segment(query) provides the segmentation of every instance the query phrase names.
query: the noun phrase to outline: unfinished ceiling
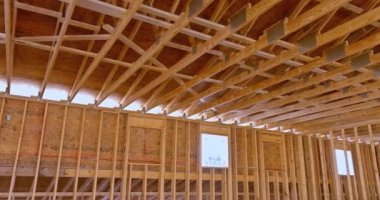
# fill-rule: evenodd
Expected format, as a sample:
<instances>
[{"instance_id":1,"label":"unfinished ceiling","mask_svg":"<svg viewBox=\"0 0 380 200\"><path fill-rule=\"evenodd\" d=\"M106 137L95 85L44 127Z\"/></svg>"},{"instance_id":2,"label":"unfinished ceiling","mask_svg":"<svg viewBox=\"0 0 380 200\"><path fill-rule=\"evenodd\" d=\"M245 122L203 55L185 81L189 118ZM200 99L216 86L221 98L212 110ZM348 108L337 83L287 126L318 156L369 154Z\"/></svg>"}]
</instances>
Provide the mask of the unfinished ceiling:
<instances>
[{"instance_id":1,"label":"unfinished ceiling","mask_svg":"<svg viewBox=\"0 0 380 200\"><path fill-rule=\"evenodd\" d=\"M106 0L63 0L57 1L35 0L5 0L1 2L0 41L0 71L8 85L7 94L18 79L38 86L38 97L42 98L49 87L58 85L65 89L68 101L72 101L77 94L86 91L94 96L96 106L112 97L123 108L136 101L146 112L156 107L168 114L175 112L183 113L187 116L201 116L208 121L219 120L226 123L235 122L270 129L308 133L313 133L317 126L319 132L353 127L377 122L380 115L380 83L378 79L380 74L379 33L380 8L377 0L319 0L265 0L260 1L228 0L171 0Z\"/></svg>"}]
</instances>

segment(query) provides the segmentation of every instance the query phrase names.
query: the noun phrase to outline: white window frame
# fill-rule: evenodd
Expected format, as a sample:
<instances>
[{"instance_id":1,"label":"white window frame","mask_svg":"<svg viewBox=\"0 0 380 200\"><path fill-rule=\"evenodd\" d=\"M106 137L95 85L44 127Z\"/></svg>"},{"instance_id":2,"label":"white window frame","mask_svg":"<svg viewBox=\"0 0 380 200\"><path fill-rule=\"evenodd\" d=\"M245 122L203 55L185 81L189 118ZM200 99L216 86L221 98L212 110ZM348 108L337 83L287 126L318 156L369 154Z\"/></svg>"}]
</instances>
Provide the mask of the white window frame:
<instances>
[{"instance_id":1,"label":"white window frame","mask_svg":"<svg viewBox=\"0 0 380 200\"><path fill-rule=\"evenodd\" d=\"M200 164L202 168L214 168L225 169L229 168L229 158L230 160L229 150L230 146L229 145L229 136L227 135L218 134L210 133L206 133L202 132L201 135L200 158L201 156ZM207 147L204 145L211 145L209 144L205 144L204 137L208 137L210 136L214 136L224 143L224 147L221 153L225 155L225 159L221 159L223 163L219 164L206 164L205 161L204 156L208 154L207 153L203 151L205 151Z\"/></svg>"},{"instance_id":2,"label":"white window frame","mask_svg":"<svg viewBox=\"0 0 380 200\"><path fill-rule=\"evenodd\" d=\"M349 176L347 175L353 176L355 175L353 162L352 155L352 151L350 150L339 149L335 149L334 151L335 155L337 170L336 168L338 175L343 176ZM347 166L348 168L348 173L347 170ZM347 161L346 159L347 156ZM348 167L347 165L348 163Z\"/></svg>"}]
</instances>

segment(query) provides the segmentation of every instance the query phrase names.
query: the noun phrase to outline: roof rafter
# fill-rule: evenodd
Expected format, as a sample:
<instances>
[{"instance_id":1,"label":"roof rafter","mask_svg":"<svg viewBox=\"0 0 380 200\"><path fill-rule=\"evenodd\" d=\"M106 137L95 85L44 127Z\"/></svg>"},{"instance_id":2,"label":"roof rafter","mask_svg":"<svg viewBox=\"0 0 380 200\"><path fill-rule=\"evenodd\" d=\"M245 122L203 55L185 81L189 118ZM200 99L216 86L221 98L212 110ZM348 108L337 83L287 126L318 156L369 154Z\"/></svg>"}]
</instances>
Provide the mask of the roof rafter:
<instances>
[{"instance_id":1,"label":"roof rafter","mask_svg":"<svg viewBox=\"0 0 380 200\"><path fill-rule=\"evenodd\" d=\"M140 0L135 0L137 1L130 2L130 4L129 9L124 12L123 13L121 18L118 22L117 26L113 33L111 35L110 39L106 41L102 48L82 76L77 83L70 92L69 95L69 99L72 100L79 90L84 83L87 79L97 67L100 63L101 61L106 55L118 38L119 35L121 35L125 28L128 24L132 18L133 13L135 13L142 3L144 1Z\"/></svg>"},{"instance_id":2,"label":"roof rafter","mask_svg":"<svg viewBox=\"0 0 380 200\"><path fill-rule=\"evenodd\" d=\"M374 82L374 83L357 87L354 88L347 92L336 92L332 94L308 100L301 100L299 103L287 106L274 109L269 112L265 112L257 115L241 119L242 122L255 121L255 124L259 125L265 124L274 123L274 126L285 125L289 121L283 121L285 120L310 114L326 110L331 109L331 106L338 104L338 106L345 105L346 100L341 101L338 99L343 99L349 97L347 100L348 103L357 102L354 100L360 100L358 95L367 92L376 92L380 86L379 82ZM367 80L372 77L371 74L370 76L366 76L359 80L349 79L344 80L344 84L349 81L352 85L353 84ZM277 101L272 104L278 106L284 103ZM342 82L337 82L333 84L339 85L339 87L342 87ZM335 100L340 103L327 103ZM335 86L328 86L333 88Z\"/></svg>"},{"instance_id":3,"label":"roof rafter","mask_svg":"<svg viewBox=\"0 0 380 200\"><path fill-rule=\"evenodd\" d=\"M75 79L72 87L77 86L76 85L80 79L82 75L86 65L89 58L89 56L84 56L82 59L80 66ZM98 18L96 24L97 27L100 27L103 22L104 18L105 18L105 14L102 13ZM89 44L88 44L86 49L87 51L91 51L94 47L95 43L95 40L91 40ZM96 34L100 32L100 29L96 29L98 30L94 30L94 34ZM127 6L127 3L126 0L123 4L124 7ZM110 33L106 39L107 40L111 37ZM74 88L70 89L72 90ZM107 1L108 3L108 0Z\"/></svg>"},{"instance_id":4,"label":"roof rafter","mask_svg":"<svg viewBox=\"0 0 380 200\"><path fill-rule=\"evenodd\" d=\"M201 6L201 7L196 10L190 11L189 10L187 14L183 13L180 17L163 35L159 37L158 41L147 50L144 55L140 57L137 61L134 62L132 67L123 74L103 92L96 100L97 102L101 102L123 83L132 75L154 55L163 48L166 43L170 41L172 37L173 37L182 29L189 23L191 22L193 18L209 5L212 1L205 1Z\"/></svg>"},{"instance_id":5,"label":"roof rafter","mask_svg":"<svg viewBox=\"0 0 380 200\"><path fill-rule=\"evenodd\" d=\"M162 74L157 78L151 82L149 84L127 99L125 103L128 104L132 102L148 92L164 81L171 77L175 73L181 70L208 51L231 35L233 33L238 30L249 22L255 19L263 13L275 5L280 1L277 0L273 0L269 1L262 1L252 7L248 6L246 12L244 8L243 14L245 21L236 21L237 24L225 28L219 31L209 40L203 43L196 46L194 54L188 54L182 59L169 69L167 73ZM122 84L126 79L124 78L118 81L112 86L110 88L100 100L102 100Z\"/></svg>"},{"instance_id":6,"label":"roof rafter","mask_svg":"<svg viewBox=\"0 0 380 200\"><path fill-rule=\"evenodd\" d=\"M125 36L124 35L120 35L119 38L126 46L131 48L142 56L146 53L146 51ZM158 67L163 69L168 70L166 66L164 65L154 57L150 57L152 58L149 58L150 62L154 64ZM106 84L104 85L109 85L110 81L112 81L107 77L113 77L113 75L116 71L114 70L118 68L117 67L113 67L110 74L111 76L106 77L109 82ZM112 32L115 30L109 25L107 24L102 27L108 32ZM175 76L174 75L174 80L180 84L183 84L183 81ZM106 88L107 87L103 87L100 91L98 95L97 94L97 99L101 97L100 96L104 91ZM123 53L119 58L124 55L126 53ZM125 52L127 51L122 51Z\"/></svg>"},{"instance_id":7,"label":"roof rafter","mask_svg":"<svg viewBox=\"0 0 380 200\"><path fill-rule=\"evenodd\" d=\"M279 93L289 93L298 89L319 83L326 80L343 74L352 72L353 67L352 67L350 62L348 62L339 66L337 69L321 74L309 79L302 82L287 86L271 92L271 95L263 95L270 99ZM348 57L354 55L363 51L369 48L369 49L379 44L376 39L380 38L380 34L376 34L346 47L346 56ZM298 76L309 71L313 68L328 64L329 63L325 57L316 60L303 66L302 68L297 68L287 72L287 76ZM228 120L239 118L246 116L250 114L258 111L256 107L252 107L237 114L225 115L224 114L223 119ZM274 79L270 79L261 83L263 84L258 84L258 88L265 87L264 85L272 85L284 81L284 76L278 75ZM376 64L378 61L375 59L378 57L369 55L372 63L369 64ZM257 97L255 99L260 99L263 97ZM320 77L325 77L321 80ZM299 99L300 95L297 94ZM272 101L271 104L275 104Z\"/></svg>"},{"instance_id":8,"label":"roof rafter","mask_svg":"<svg viewBox=\"0 0 380 200\"><path fill-rule=\"evenodd\" d=\"M264 35L257 40L246 48L237 53L232 55L228 61L224 62L220 62L202 73L197 75L195 78L185 83L186 88L192 87L201 82L205 79L212 76L221 71L245 59L263 49L268 46L274 42L268 42L266 35ZM285 24L285 32L284 36L288 35L296 31L317 19L327 13L332 9L336 7L340 7L347 0L343 0L339 1L334 1L333 5L331 2L325 1L314 8L306 12L300 16L295 19L287 21L289 22ZM244 72L229 79L222 85L217 85L210 88L207 91L203 92L201 96L195 97L190 100L186 101L186 105L183 103L181 107L186 106L190 104L198 99L203 98L207 95L213 94L217 92L226 88L225 85L234 85L249 78L256 74L253 70L249 72ZM164 95L157 100L157 104L164 102L185 91L184 87L180 87L175 89L171 92ZM271 60L278 60L276 56L275 58L271 58ZM291 59L283 59L285 62ZM258 69L262 72L263 70L259 67ZM180 108L179 106L176 109Z\"/></svg>"},{"instance_id":9,"label":"roof rafter","mask_svg":"<svg viewBox=\"0 0 380 200\"><path fill-rule=\"evenodd\" d=\"M94 108L107 99L118 101L113 109L123 110L125 105L141 113L156 108L162 108L163 114L182 115L191 119L200 118L207 121L218 120L224 124L248 125L271 130L312 133L311 128L321 126L322 130L338 127L335 117L357 125L361 123L351 118L357 116L368 123L369 119L359 116L365 112L374 117L379 114L369 112L370 108L380 107L380 78L380 41L379 0L368 1L362 0L353 1L347 0L323 1L300 0L288 2L279 0L255 1L256 5L245 7L246 2L233 0L191 0L187 1L171 0L170 5L152 0L141 0L137 2L129 0L61 0L47 3L30 0L4 0L3 6L4 33L0 33L0 44L4 44L3 71L7 84L6 93L13 87L11 96L17 93L14 82L24 81L41 88L36 98L64 99L65 103L88 94L86 101L74 101L85 104L95 100ZM50 91L57 90L61 94L50 98ZM35 95L31 89L26 95ZM102 103L101 107L107 107L112 105ZM127 17L125 24L119 25ZM69 101L65 101L68 91ZM343 116L350 112L353 116ZM9 57L13 55L13 47L15 59ZM182 181L178 186L185 186ZM33 20L22 20L26 17Z\"/></svg>"},{"instance_id":10,"label":"roof rafter","mask_svg":"<svg viewBox=\"0 0 380 200\"><path fill-rule=\"evenodd\" d=\"M144 55L146 51L131 40L136 36L139 29L141 27L142 21L138 21L138 22L135 26L131 34L130 39L123 35L122 34L119 38L125 45L120 53L118 58L119 60L123 58L127 52L130 46L134 51L135 51L141 55ZM111 81L115 74L119 66L118 65L114 65L106 80L96 98L99 98L102 93L111 82ZM143 70L139 75L139 76L135 81L130 89L128 89L127 94L121 99L120 104L122 104L126 99L129 95L140 82L145 75L147 71L148 70ZM154 57L150 58L151 62L156 65L158 67L167 70L167 67L165 66ZM179 1L177 1L172 4L171 10L173 13L176 9L179 3ZM106 31L111 32L114 30L111 26L103 26L103 27ZM176 80L179 84L183 84L183 81L175 76L174 75L174 80ZM156 55L159 55L159 52L157 52ZM151 5L153 2L155 1L151 1ZM136 80L138 82L135 84Z\"/></svg>"},{"instance_id":11,"label":"roof rafter","mask_svg":"<svg viewBox=\"0 0 380 200\"><path fill-rule=\"evenodd\" d=\"M311 0L301 0L297 5L295 9L293 11L289 18L292 19L298 16L307 5L310 1Z\"/></svg>"},{"instance_id":12,"label":"roof rafter","mask_svg":"<svg viewBox=\"0 0 380 200\"><path fill-rule=\"evenodd\" d=\"M344 113L346 113L359 110L371 108L380 106L379 100L378 100L380 96L379 92L373 94L369 94L366 98L362 97L355 97L361 99L361 101L358 101L356 104L352 105L347 105L345 106L341 105L342 107L337 106L330 110L324 111L306 116L293 119L291 119L294 120L295 127L296 126L301 123L306 124L307 122L307 126L309 126L308 122L315 119L323 118L333 116ZM353 101L354 98L349 99ZM363 101L363 100L367 100L368 101ZM306 123L304 122L307 121Z\"/></svg>"},{"instance_id":13,"label":"roof rafter","mask_svg":"<svg viewBox=\"0 0 380 200\"><path fill-rule=\"evenodd\" d=\"M346 98L352 95L356 95L361 94L364 92L374 91L378 89L380 85L376 81L375 83L357 87L345 93L345 89L349 84L353 85L359 83L375 79L371 71L369 71L354 77L336 82L330 85L326 89L326 86L320 86L305 92L294 95L299 99L304 97L307 98L307 97L319 95L320 93L324 93L334 91L338 91L330 95L323 96L319 98L309 100L305 100L301 99L299 103L301 108L304 106L314 106L318 105L323 102L327 102L335 100L341 98ZM265 124L269 127L285 126L290 125L289 121L280 121L282 120L289 119L285 116L291 116L293 113L289 113L276 117L260 120L261 119L253 120L250 119L255 118L255 116L245 118L241 118L242 122L253 121L257 126ZM306 109L301 113L295 112L295 114L299 114L299 116L305 115L308 112L313 112L313 110L323 110L324 107L329 107L324 105L319 106ZM288 99L290 100L282 101L280 104L287 102L297 101L297 99L292 97ZM268 105L269 107L274 104L279 104L279 101L273 101L273 104L272 103L262 106L262 109ZM293 108L291 106L287 106L282 108L286 113L286 110L290 110ZM272 120L277 120L282 122L277 122L270 124ZM260 113L257 117L262 116ZM274 112L278 110L273 110Z\"/></svg>"},{"instance_id":14,"label":"roof rafter","mask_svg":"<svg viewBox=\"0 0 380 200\"><path fill-rule=\"evenodd\" d=\"M16 43L42 49L46 50L45 46L42 46L42 44L30 43L31 41L46 42L55 41L54 36L35 36L31 37L22 37L16 38ZM172 24L162 21L136 13L135 12L134 18L138 20L165 28L169 28ZM206 34L185 28L180 31L180 32L187 35L195 37L202 40L208 40L212 37ZM196 17L194 19L194 23L201 25L209 26L219 31L223 26L207 20ZM168 20L177 20L179 16L168 14L161 14L165 11L158 10L145 5L141 5L146 11L150 11L156 13L160 13L163 17L167 17ZM64 51L85 56L95 57L93 53L87 52L77 49L62 46L61 50ZM238 50L242 50L245 46L225 40L220 43L220 45ZM249 43L255 40L234 33L231 37L242 43ZM192 48L176 43L170 42L166 45L173 48L181 49L185 51L192 52ZM101 61L113 64L118 63L122 66L130 68L131 64L123 63L122 61L105 58ZM81 38L87 40L86 36L90 38L94 36L76 35L66 35L63 40L77 40ZM258 51L255 55L269 59L275 57L274 55L266 52ZM32 6L36 8L31 11L36 12L41 9L45 10L37 13L45 14L56 11L48 10L43 8ZM217 55L220 59L224 59L222 56L222 52L215 50L210 50L207 52L213 55ZM142 67L155 71L163 72L163 69L145 65ZM278 41L277 44L287 48L293 46L285 41ZM208 78L203 81L214 83L220 83L222 82L215 79ZM290 65L299 66L301 63L293 61L286 61L286 63ZM180 74L176 74L179 78L186 79L190 79L191 76ZM120 7L112 8L116 6L109 6L113 9L115 9L115 13L118 13ZM300 59L307 61L311 58L309 58L301 55ZM59 17L60 15L57 11L57 15L48 15L54 17ZM83 24L82 27L90 26L90 24ZM102 39L103 35L95 38ZM99 26L95 30L99 31ZM231 86L233 88L237 88L239 87ZM93 9L91 6L89 9ZM70 25L75 25L71 23Z\"/></svg>"},{"instance_id":15,"label":"roof rafter","mask_svg":"<svg viewBox=\"0 0 380 200\"><path fill-rule=\"evenodd\" d=\"M380 16L376 14L380 11L380 7L377 8L357 17L322 34L316 36L316 47L321 46L337 39L345 35L369 24L380 19ZM226 95L218 100L197 107L197 109L189 113L190 116L198 113L204 110L218 106L232 101L236 99L253 93L259 89L262 89L262 87L258 87L257 84L252 86L231 94ZM267 69L277 65L281 63L285 60L291 59L301 54L298 47L295 49L283 52L275 59L270 60L263 63L259 66L259 69L264 67ZM242 104L229 106L225 108L219 110L219 114L223 114L227 112L252 105L253 100L247 100ZM321 63L317 66L322 66L328 62L322 60L327 59L323 58L312 62L319 62L324 61ZM264 85L262 86L266 87L269 85ZM209 116L205 118L211 118Z\"/></svg>"},{"instance_id":16,"label":"roof rafter","mask_svg":"<svg viewBox=\"0 0 380 200\"><path fill-rule=\"evenodd\" d=\"M375 123L379 123L380 111L379 107L367 109L341 114L331 117L324 118L313 122L308 122L313 124L306 127L296 127L297 130L302 131L306 134L312 134L312 133L328 131L342 129L351 128L357 126L361 126Z\"/></svg>"},{"instance_id":17,"label":"roof rafter","mask_svg":"<svg viewBox=\"0 0 380 200\"><path fill-rule=\"evenodd\" d=\"M57 40L54 46L46 68L44 77L39 90L39 97L41 98L45 90L49 76L54 66L63 41L63 38L69 26L69 24L70 20L75 8L77 0L74 0L69 2L65 12L65 18L60 29Z\"/></svg>"},{"instance_id":18,"label":"roof rafter","mask_svg":"<svg viewBox=\"0 0 380 200\"><path fill-rule=\"evenodd\" d=\"M13 73L13 42L12 35L13 37L12 28L12 24L11 5L11 0L4 0L4 17L5 23L4 21L5 27L5 39L6 59L6 68L7 88L8 94L10 90L10 86Z\"/></svg>"},{"instance_id":19,"label":"roof rafter","mask_svg":"<svg viewBox=\"0 0 380 200\"><path fill-rule=\"evenodd\" d=\"M39 49L48 51L52 51L52 47L48 45L34 42L18 38L15 38L15 43L21 45L27 46ZM77 55L87 56L92 58L96 58L97 54L92 52L73 48L71 47L61 46L60 50L69 53ZM130 68L132 65L132 63L129 63L115 59L107 58L103 58L102 61L103 62L107 63L121 66L125 68ZM145 64L141 67L144 69L150 70L163 73L164 72L168 70L163 68L158 68L158 67L146 64ZM179 78L188 80L192 78L193 78L193 76L178 73L173 75ZM210 78L210 79L205 80L208 82L215 83L221 83L221 81L219 80ZM238 88L240 87L233 86L233 88Z\"/></svg>"},{"instance_id":20,"label":"roof rafter","mask_svg":"<svg viewBox=\"0 0 380 200\"><path fill-rule=\"evenodd\" d=\"M32 5L24 3L17 1L15 1L15 7L18 9L26 10L31 12L38 13L42 15L44 15L57 18L59 22L61 22L62 23L66 18L62 16L62 13L48 9ZM70 19L69 22L70 25L73 26L77 27L94 31L100 30L100 28L101 27L90 24L76 20ZM69 2L70 1L66 2L69 3Z\"/></svg>"}]
</instances>

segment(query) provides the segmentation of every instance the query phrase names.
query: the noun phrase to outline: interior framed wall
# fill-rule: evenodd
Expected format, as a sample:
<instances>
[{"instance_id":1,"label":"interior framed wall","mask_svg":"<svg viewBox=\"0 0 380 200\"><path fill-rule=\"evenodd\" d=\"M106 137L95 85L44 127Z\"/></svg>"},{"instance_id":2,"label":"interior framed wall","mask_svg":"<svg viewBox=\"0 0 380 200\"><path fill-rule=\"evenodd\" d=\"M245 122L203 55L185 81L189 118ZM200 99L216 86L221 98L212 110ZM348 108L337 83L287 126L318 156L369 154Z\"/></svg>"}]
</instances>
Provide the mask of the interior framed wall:
<instances>
[{"instance_id":1,"label":"interior framed wall","mask_svg":"<svg viewBox=\"0 0 380 200\"><path fill-rule=\"evenodd\" d=\"M79 198L98 199L250 199L378 199L380 188L378 167L380 160L380 147L371 140L369 144L359 142L357 127L352 135L346 134L344 130L338 134L332 133L321 135L294 135L243 127L146 114L122 112L118 110L93 108L60 103L10 97L0 97L0 199L75 199ZM202 168L200 162L200 138L202 133L222 134L229 136L229 169L212 168ZM334 152L336 148L352 150L355 176L338 176ZM371 131L371 126L364 127Z\"/></svg>"}]
</instances>

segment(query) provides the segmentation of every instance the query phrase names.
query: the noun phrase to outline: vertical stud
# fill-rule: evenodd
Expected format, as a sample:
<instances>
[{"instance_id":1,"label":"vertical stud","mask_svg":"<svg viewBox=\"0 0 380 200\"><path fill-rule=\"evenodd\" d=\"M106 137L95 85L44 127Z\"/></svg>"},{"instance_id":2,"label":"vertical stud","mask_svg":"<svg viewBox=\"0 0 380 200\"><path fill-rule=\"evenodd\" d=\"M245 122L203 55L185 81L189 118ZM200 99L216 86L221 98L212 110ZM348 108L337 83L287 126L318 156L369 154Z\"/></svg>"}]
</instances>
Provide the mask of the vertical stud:
<instances>
[{"instance_id":1,"label":"vertical stud","mask_svg":"<svg viewBox=\"0 0 380 200\"><path fill-rule=\"evenodd\" d=\"M322 173L322 177L323 193L324 199L329 200L330 198L329 188L328 181L327 169L326 162L325 153L324 142L322 138L323 137L318 137L319 149L321 164Z\"/></svg>"},{"instance_id":2,"label":"vertical stud","mask_svg":"<svg viewBox=\"0 0 380 200\"><path fill-rule=\"evenodd\" d=\"M257 130L253 130L253 139L252 144L253 142L252 148L253 146L254 161L255 165L254 166L254 196L256 200L260 199L260 185L259 168L258 146L259 147L257 140Z\"/></svg>"},{"instance_id":3,"label":"vertical stud","mask_svg":"<svg viewBox=\"0 0 380 200\"><path fill-rule=\"evenodd\" d=\"M190 145L190 139L191 141L190 134L190 127L191 125L189 120L186 125L186 129L185 133L186 135L185 148L185 157L186 155L185 162L185 200L189 200L190 198L190 176L189 178L190 172L190 150L191 152Z\"/></svg>"},{"instance_id":4,"label":"vertical stud","mask_svg":"<svg viewBox=\"0 0 380 200\"><path fill-rule=\"evenodd\" d=\"M343 141L343 146L345 158L346 170L348 173L348 175L350 171L348 157L347 153L347 149L346 138L344 129L341 130L341 134ZM353 193L351 180L351 176L349 174L347 177L347 182L348 194L349 200L353 200L354 198Z\"/></svg>"},{"instance_id":5,"label":"vertical stud","mask_svg":"<svg viewBox=\"0 0 380 200\"><path fill-rule=\"evenodd\" d=\"M86 110L88 109L84 108L82 112L81 124L80 133L80 138L78 150L77 160L76 173L74 183L74 185L73 200L76 200L77 198L78 187L79 173L81 163L81 159L83 147L83 140L85 128Z\"/></svg>"},{"instance_id":6,"label":"vertical stud","mask_svg":"<svg viewBox=\"0 0 380 200\"><path fill-rule=\"evenodd\" d=\"M20 131L15 156L14 164L12 170L12 174L11 179L8 196L8 200L10 200L13 198L13 194L16 178L16 172L18 163L22 140L24 132L25 121L27 113L28 101L25 101L24 105L23 114L22 118Z\"/></svg>"},{"instance_id":7,"label":"vertical stud","mask_svg":"<svg viewBox=\"0 0 380 200\"><path fill-rule=\"evenodd\" d=\"M202 134L200 130L200 124L198 121L197 126L198 144L199 144L198 149L198 154L197 171L197 177L198 175L197 182L197 186L196 184L197 190L197 200L202 200L203 198L202 181L203 183L203 173L201 161L201 134Z\"/></svg>"},{"instance_id":8,"label":"vertical stud","mask_svg":"<svg viewBox=\"0 0 380 200\"><path fill-rule=\"evenodd\" d=\"M243 152L244 165L243 163L244 171L244 189L243 187L244 195L244 200L249 200L249 182L248 177L249 179L248 158L248 153L247 136L247 130L245 127L243 130L243 146L244 154Z\"/></svg>"},{"instance_id":9,"label":"vertical stud","mask_svg":"<svg viewBox=\"0 0 380 200\"><path fill-rule=\"evenodd\" d=\"M166 148L166 120L168 119L164 118L164 127L163 127L161 136L160 159L161 166L160 168L159 187L159 198L160 200L164 200L164 193L165 175L165 170L166 164L165 160Z\"/></svg>"},{"instance_id":10,"label":"vertical stud","mask_svg":"<svg viewBox=\"0 0 380 200\"><path fill-rule=\"evenodd\" d=\"M336 195L335 198L337 200L341 200L342 198L342 190L341 186L340 178L337 171L338 170L337 167L335 152L335 145L332 131L331 130L329 134L330 138L330 144L332 161L333 171L334 181L335 195Z\"/></svg>"},{"instance_id":11,"label":"vertical stud","mask_svg":"<svg viewBox=\"0 0 380 200\"><path fill-rule=\"evenodd\" d=\"M368 199L366 189L365 183L366 183L364 178L363 163L362 158L361 151L359 143L358 131L357 127L354 128L355 140L355 146L357 161L358 170L359 174L359 182L361 198L364 200Z\"/></svg>"},{"instance_id":12,"label":"vertical stud","mask_svg":"<svg viewBox=\"0 0 380 200\"><path fill-rule=\"evenodd\" d=\"M45 103L45 106L43 119L41 133L39 144L37 160L36 166L36 170L34 176L32 186L32 193L31 200L34 200L35 198L36 191L37 187L39 170L40 170L41 157L43 144L44 134L45 136L46 122L48 110L48 103Z\"/></svg>"},{"instance_id":13,"label":"vertical stud","mask_svg":"<svg viewBox=\"0 0 380 200\"><path fill-rule=\"evenodd\" d=\"M298 162L294 164L299 167L296 168L297 180L299 187L298 193L299 199L307 199L308 195L307 190L305 164L305 159L308 159L309 157L305 155L304 148L303 137L299 135L294 135L294 137L296 140L294 147L297 151L293 152L295 153L295 158L298 158Z\"/></svg>"},{"instance_id":14,"label":"vertical stud","mask_svg":"<svg viewBox=\"0 0 380 200\"><path fill-rule=\"evenodd\" d=\"M308 155L310 159L309 162L311 163L309 163L311 167L310 166L311 176L310 174L311 180L311 188L312 196L313 200L318 200L317 195L319 192L319 190L317 188L316 176L315 167L314 169L315 164L316 164L314 155L313 150L312 140L311 135L309 135L307 136L308 142L308 147L309 145L308 151L309 149L309 155ZM306 180L306 176L305 174L305 178ZM303 171L305 171L304 169ZM302 138L301 139L302 141ZM302 151L303 153L303 150Z\"/></svg>"},{"instance_id":15,"label":"vertical stud","mask_svg":"<svg viewBox=\"0 0 380 200\"><path fill-rule=\"evenodd\" d=\"M130 198L129 194L127 194L127 184L128 180L127 181L128 176L128 172L131 171L129 167L128 168L129 150L130 131L129 119L129 115L128 114L125 126L126 127L125 138L124 150L123 163L122 177L121 190L121 200L123 200L130 199ZM127 196L127 195L128 195L128 199Z\"/></svg>"},{"instance_id":16,"label":"vertical stud","mask_svg":"<svg viewBox=\"0 0 380 200\"><path fill-rule=\"evenodd\" d=\"M97 142L96 159L94 176L93 180L94 178L92 189L92 200L96 200L97 186L98 175L99 167L99 160L100 156L101 140L102 134L103 116L104 115L103 111L100 111L99 129L98 130Z\"/></svg>"},{"instance_id":17,"label":"vertical stud","mask_svg":"<svg viewBox=\"0 0 380 200\"><path fill-rule=\"evenodd\" d=\"M172 156L172 172L171 189L171 199L174 200L176 199L176 183L177 179L176 177L177 171L176 173L177 159L177 146L178 128L178 120L175 120L174 132L173 139Z\"/></svg>"},{"instance_id":18,"label":"vertical stud","mask_svg":"<svg viewBox=\"0 0 380 200\"><path fill-rule=\"evenodd\" d=\"M372 125L368 125L368 129L370 137L371 155L372 161L373 159L372 165L374 173L375 181L376 190L377 194L377 198L380 198L380 182L378 166L377 164L375 146L373 136L373 132Z\"/></svg>"},{"instance_id":19,"label":"vertical stud","mask_svg":"<svg viewBox=\"0 0 380 200\"><path fill-rule=\"evenodd\" d=\"M64 115L62 127L61 132L60 144L59 149L58 160L57 165L56 172L54 180L55 184L54 182L53 196L53 200L55 200L57 196L57 192L58 188L59 177L61 165L62 156L63 146L64 139L66 127L67 115L68 111L68 107L69 106L65 105Z\"/></svg>"},{"instance_id":20,"label":"vertical stud","mask_svg":"<svg viewBox=\"0 0 380 200\"><path fill-rule=\"evenodd\" d=\"M116 128L115 132L113 150L112 167L112 174L110 186L110 200L114 200L115 184L116 171L117 157L118 143L120 124L120 112L118 112L116 118Z\"/></svg>"}]
</instances>

